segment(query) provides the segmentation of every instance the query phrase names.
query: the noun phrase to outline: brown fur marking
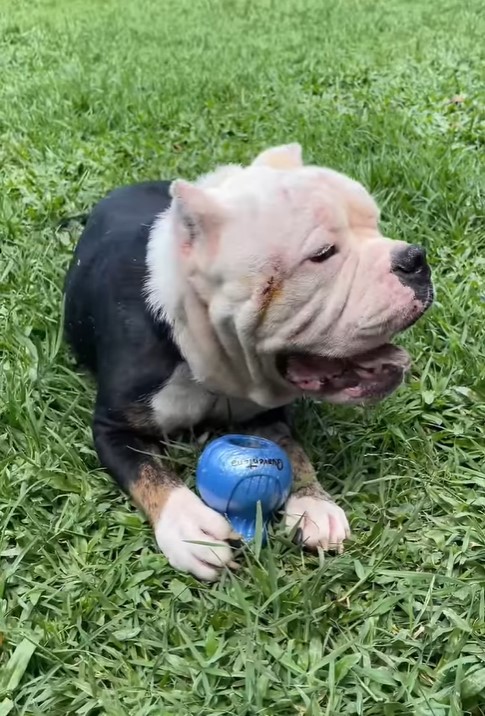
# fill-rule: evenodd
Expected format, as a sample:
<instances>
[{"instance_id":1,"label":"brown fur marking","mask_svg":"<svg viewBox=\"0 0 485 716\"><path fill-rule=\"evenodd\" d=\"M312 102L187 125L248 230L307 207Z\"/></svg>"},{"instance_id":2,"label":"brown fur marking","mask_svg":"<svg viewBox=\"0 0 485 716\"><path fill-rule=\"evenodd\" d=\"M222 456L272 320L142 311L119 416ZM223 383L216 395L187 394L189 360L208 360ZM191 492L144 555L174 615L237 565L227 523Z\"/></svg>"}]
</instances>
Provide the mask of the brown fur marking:
<instances>
[{"instance_id":1,"label":"brown fur marking","mask_svg":"<svg viewBox=\"0 0 485 716\"><path fill-rule=\"evenodd\" d=\"M269 278L262 289L260 295L260 301L259 312L260 320L263 320L272 301L279 296L281 292L282 280L277 278L273 273Z\"/></svg>"},{"instance_id":2,"label":"brown fur marking","mask_svg":"<svg viewBox=\"0 0 485 716\"><path fill-rule=\"evenodd\" d=\"M150 520L152 524L156 523L171 492L174 489L182 484L178 477L170 471L165 469L161 466L156 466L147 462L141 465L138 477L131 490L131 494L135 502L143 511Z\"/></svg>"}]
</instances>

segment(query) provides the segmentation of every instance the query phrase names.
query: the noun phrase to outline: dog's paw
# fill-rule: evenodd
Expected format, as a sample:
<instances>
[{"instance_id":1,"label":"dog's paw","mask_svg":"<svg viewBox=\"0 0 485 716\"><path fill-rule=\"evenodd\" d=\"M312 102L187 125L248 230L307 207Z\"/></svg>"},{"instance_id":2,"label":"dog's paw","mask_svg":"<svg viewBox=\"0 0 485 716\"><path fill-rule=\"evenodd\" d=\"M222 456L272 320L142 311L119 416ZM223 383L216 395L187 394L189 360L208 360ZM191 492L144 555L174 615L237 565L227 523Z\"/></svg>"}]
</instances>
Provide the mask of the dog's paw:
<instances>
[{"instance_id":1,"label":"dog's paw","mask_svg":"<svg viewBox=\"0 0 485 716\"><path fill-rule=\"evenodd\" d=\"M343 542L351 535L348 521L344 511L332 501L319 496L301 496L295 495L290 497L285 507L285 523L288 529L292 529L298 526L299 541L306 547L313 549L321 548L341 553L343 549Z\"/></svg>"},{"instance_id":2,"label":"dog's paw","mask_svg":"<svg viewBox=\"0 0 485 716\"><path fill-rule=\"evenodd\" d=\"M188 572L203 580L214 581L218 579L224 566L233 567L232 552L227 542L233 535L231 527L224 517L205 505L199 497L186 487L178 487L173 490L164 506L155 528L155 536L159 547L173 567L184 572Z\"/></svg>"}]
</instances>

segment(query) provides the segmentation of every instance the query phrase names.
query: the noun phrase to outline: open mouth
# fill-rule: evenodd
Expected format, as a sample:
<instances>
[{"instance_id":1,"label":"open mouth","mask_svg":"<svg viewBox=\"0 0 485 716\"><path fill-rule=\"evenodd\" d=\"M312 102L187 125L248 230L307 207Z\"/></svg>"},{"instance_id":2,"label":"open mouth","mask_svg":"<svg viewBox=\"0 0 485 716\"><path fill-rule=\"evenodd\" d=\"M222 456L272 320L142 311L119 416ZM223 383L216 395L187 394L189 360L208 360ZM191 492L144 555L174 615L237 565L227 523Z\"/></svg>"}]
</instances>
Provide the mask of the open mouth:
<instances>
[{"instance_id":1,"label":"open mouth","mask_svg":"<svg viewBox=\"0 0 485 716\"><path fill-rule=\"evenodd\" d=\"M371 402L379 400L393 392L401 383L411 364L410 357L404 349L388 343L370 351L347 358L330 358L309 354L288 354L278 359L278 368L284 379L303 392L332 402L347 403Z\"/></svg>"}]
</instances>

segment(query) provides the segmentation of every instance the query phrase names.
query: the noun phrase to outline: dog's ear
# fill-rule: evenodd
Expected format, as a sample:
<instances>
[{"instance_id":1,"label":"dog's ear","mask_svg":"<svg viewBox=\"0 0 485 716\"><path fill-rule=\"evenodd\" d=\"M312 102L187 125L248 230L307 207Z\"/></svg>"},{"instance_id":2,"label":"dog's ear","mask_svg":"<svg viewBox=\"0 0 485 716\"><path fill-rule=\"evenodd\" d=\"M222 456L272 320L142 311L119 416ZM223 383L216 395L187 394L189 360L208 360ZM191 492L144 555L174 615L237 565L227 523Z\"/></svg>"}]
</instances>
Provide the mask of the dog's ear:
<instances>
[{"instance_id":1,"label":"dog's ear","mask_svg":"<svg viewBox=\"0 0 485 716\"><path fill-rule=\"evenodd\" d=\"M297 143L291 144L283 145L267 149L257 156L255 160L252 162L252 166L265 166L277 169L289 170L303 167L302 150L301 145Z\"/></svg>"},{"instance_id":2,"label":"dog's ear","mask_svg":"<svg viewBox=\"0 0 485 716\"><path fill-rule=\"evenodd\" d=\"M181 179L177 179L170 185L170 193L173 199L173 206L175 214L176 230L181 236L182 242L187 250L196 241L203 238L209 240L213 239L218 234L217 229L224 219L224 210L211 191Z\"/></svg>"}]
</instances>

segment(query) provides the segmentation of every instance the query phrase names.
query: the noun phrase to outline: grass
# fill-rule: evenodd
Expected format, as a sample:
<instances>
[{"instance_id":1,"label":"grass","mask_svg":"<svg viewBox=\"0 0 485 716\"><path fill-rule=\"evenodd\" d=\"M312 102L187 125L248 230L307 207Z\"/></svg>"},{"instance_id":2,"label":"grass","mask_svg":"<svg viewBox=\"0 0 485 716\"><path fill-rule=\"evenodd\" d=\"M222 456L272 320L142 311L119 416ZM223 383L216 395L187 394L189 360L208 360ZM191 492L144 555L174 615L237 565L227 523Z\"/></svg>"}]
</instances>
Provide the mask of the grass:
<instances>
[{"instance_id":1,"label":"grass","mask_svg":"<svg viewBox=\"0 0 485 716\"><path fill-rule=\"evenodd\" d=\"M483 220L483 42L485 23L481 0L253 0L179 0L175 2L104 0L0 0L0 326L0 716L227 714L436 716L485 715L485 234ZM362 411L302 405L298 417L305 442L327 487L342 498L355 534L344 556L325 559L302 554L278 533L268 549L248 551L240 574L211 587L174 573L156 551L148 525L99 468L89 435L94 386L76 373L61 336L61 283L78 232L56 229L61 217L82 212L114 185L147 178L196 175L221 162L246 161L267 144L302 141L307 159L346 171L370 187L382 205L386 234L426 244L434 267L438 301L430 313L405 339L416 360L410 384L377 409ZM195 446L177 446L172 457L190 476L196 460Z\"/></svg>"}]
</instances>

